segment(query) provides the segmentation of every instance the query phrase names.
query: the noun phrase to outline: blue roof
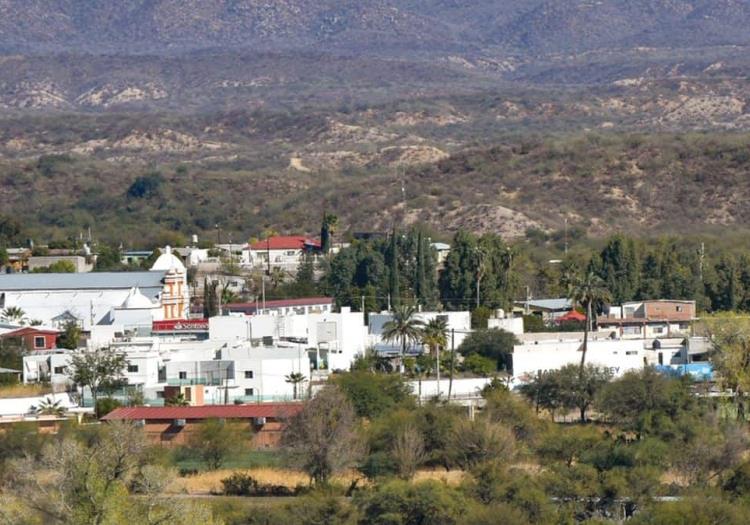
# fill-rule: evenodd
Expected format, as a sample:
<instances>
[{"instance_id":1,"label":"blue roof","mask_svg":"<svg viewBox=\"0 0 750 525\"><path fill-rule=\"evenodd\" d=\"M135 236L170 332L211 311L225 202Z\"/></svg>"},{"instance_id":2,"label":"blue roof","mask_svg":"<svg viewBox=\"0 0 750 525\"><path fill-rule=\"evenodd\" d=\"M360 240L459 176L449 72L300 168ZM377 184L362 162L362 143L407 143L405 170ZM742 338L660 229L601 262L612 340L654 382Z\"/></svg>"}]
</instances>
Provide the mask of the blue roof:
<instances>
[{"instance_id":1,"label":"blue roof","mask_svg":"<svg viewBox=\"0 0 750 525\"><path fill-rule=\"evenodd\" d=\"M144 272L101 272L79 273L32 273L28 274L20 273L0 275L0 291L56 290L95 289L127 289L137 286L141 288L161 288L165 272L160 271Z\"/></svg>"}]
</instances>

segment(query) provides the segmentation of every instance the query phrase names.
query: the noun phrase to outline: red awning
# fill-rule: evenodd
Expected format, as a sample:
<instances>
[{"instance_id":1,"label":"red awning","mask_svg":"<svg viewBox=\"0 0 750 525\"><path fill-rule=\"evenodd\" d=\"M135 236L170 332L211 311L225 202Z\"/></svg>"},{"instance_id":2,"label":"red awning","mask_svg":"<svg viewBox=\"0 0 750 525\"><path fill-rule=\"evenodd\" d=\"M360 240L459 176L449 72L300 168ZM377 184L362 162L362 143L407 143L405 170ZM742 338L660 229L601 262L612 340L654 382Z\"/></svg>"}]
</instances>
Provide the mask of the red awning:
<instances>
[{"instance_id":1,"label":"red awning","mask_svg":"<svg viewBox=\"0 0 750 525\"><path fill-rule=\"evenodd\" d=\"M585 315L575 310L571 310L571 311L560 317L556 321L557 323L568 322L582 322L586 319Z\"/></svg>"}]
</instances>

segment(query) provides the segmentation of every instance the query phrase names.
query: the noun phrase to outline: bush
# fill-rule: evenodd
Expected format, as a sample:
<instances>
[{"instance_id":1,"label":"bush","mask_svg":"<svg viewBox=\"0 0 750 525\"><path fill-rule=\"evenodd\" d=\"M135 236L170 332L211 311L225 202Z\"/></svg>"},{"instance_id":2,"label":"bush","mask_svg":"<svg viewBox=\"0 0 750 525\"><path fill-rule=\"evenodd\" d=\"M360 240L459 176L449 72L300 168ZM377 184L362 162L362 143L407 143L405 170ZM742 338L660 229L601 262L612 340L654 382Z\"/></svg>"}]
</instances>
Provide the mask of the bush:
<instances>
[{"instance_id":1,"label":"bush","mask_svg":"<svg viewBox=\"0 0 750 525\"><path fill-rule=\"evenodd\" d=\"M271 484L265 485L261 484L247 473L235 472L230 476L221 480L223 488L222 492L224 495L239 496L272 497L285 497L297 495L304 488L291 489L283 485L275 485Z\"/></svg>"},{"instance_id":2,"label":"bush","mask_svg":"<svg viewBox=\"0 0 750 525\"><path fill-rule=\"evenodd\" d=\"M106 415L116 409L122 406L122 404L120 401L110 397L105 397L107 398L98 399L96 405L96 413L100 418Z\"/></svg>"},{"instance_id":3,"label":"bush","mask_svg":"<svg viewBox=\"0 0 750 525\"><path fill-rule=\"evenodd\" d=\"M472 353L464 359L463 366L462 364L464 370L476 375L484 377L490 376L495 370L495 362L488 358L480 355L476 353Z\"/></svg>"}]
</instances>

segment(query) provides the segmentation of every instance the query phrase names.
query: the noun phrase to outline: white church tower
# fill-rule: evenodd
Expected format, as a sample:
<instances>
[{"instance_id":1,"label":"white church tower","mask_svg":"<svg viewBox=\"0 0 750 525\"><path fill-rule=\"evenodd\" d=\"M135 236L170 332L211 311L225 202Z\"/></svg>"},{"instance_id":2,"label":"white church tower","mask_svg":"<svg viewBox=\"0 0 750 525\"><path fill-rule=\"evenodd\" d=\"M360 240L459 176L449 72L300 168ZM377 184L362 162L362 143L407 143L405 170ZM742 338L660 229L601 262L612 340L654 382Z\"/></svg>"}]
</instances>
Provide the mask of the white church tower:
<instances>
[{"instance_id":1,"label":"white church tower","mask_svg":"<svg viewBox=\"0 0 750 525\"><path fill-rule=\"evenodd\" d=\"M165 271L164 286L160 299L163 310L163 320L187 319L189 315L189 289L187 281L187 272L183 263L173 254L170 246L166 246L164 253L158 257L150 271Z\"/></svg>"}]
</instances>

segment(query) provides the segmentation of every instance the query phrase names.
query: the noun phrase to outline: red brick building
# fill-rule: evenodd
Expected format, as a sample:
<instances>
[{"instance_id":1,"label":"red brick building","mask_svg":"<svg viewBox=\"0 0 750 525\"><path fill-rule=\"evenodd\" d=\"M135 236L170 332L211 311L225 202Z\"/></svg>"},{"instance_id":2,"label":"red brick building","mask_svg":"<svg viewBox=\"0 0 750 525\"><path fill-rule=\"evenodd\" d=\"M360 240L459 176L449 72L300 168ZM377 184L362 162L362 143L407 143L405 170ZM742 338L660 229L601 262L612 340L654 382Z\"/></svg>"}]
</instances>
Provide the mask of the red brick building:
<instances>
[{"instance_id":1,"label":"red brick building","mask_svg":"<svg viewBox=\"0 0 750 525\"><path fill-rule=\"evenodd\" d=\"M297 414L304 406L300 403L262 403L264 404L187 406L181 407L125 407L116 409L102 418L103 421L127 420L135 422L143 428L149 440L157 444L170 445L181 445L187 443L191 434L196 431L201 422L211 419L219 419L239 424L243 429L247 429L247 435L255 448L272 448L278 446L285 423L289 418Z\"/></svg>"}]
</instances>

